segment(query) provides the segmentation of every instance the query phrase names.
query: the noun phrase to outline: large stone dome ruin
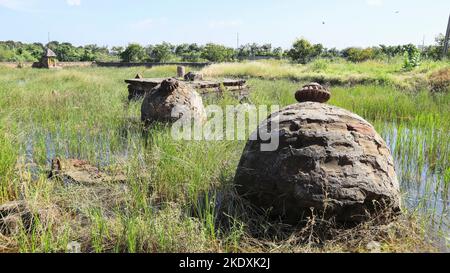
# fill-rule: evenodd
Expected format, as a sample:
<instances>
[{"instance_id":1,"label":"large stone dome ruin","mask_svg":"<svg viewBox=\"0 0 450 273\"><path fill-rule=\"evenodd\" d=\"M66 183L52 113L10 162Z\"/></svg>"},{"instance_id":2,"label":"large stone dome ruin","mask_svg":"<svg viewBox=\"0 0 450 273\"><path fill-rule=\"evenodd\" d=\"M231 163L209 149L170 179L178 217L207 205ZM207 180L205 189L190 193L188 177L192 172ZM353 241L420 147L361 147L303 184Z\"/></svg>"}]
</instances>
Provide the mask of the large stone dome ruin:
<instances>
[{"instance_id":1,"label":"large stone dome ruin","mask_svg":"<svg viewBox=\"0 0 450 273\"><path fill-rule=\"evenodd\" d=\"M395 212L399 211L400 205L399 185L390 151L385 142L378 134L372 125L359 116L341 108L313 101L327 102L329 91L315 84L311 84L296 93L297 99L302 102L287 107L271 115L260 127L280 136L280 144L278 150L271 152L261 152L262 140L249 140L246 146L236 173L235 180L238 192L256 206L269 211L272 216L279 218L288 223L295 224L314 212L328 220L333 219L341 223L356 223L366 220L367 216L386 210ZM270 125L273 120L279 120L279 129ZM314 89L322 94L314 94Z\"/></svg>"}]
</instances>

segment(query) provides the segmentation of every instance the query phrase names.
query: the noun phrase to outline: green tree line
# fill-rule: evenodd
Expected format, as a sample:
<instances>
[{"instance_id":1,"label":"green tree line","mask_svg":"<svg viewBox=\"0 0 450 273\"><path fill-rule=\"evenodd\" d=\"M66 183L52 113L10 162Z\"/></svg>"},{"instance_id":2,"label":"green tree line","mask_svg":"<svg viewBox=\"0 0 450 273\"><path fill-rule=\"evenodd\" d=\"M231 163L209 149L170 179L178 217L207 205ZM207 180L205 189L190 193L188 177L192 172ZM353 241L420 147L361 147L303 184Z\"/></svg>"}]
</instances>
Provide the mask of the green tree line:
<instances>
[{"instance_id":1,"label":"green tree line","mask_svg":"<svg viewBox=\"0 0 450 273\"><path fill-rule=\"evenodd\" d=\"M374 59L389 59L398 56L405 56L405 66L412 67L418 65L420 59L426 58L436 60L440 60L444 42L444 37L441 33L436 39L435 44L421 48L411 44L394 46L381 45L367 48L349 47L343 50L325 48L322 44L314 44L305 39L297 39L289 50L285 50L280 47L274 47L270 44L259 44L255 43L243 45L236 49L222 45L211 43L200 45L195 43L189 44L188 43L177 45L165 42L159 44L144 46L134 43L130 44L126 47L116 46L110 48L106 46L99 46L94 44L82 46L75 46L70 43L53 41L45 45L40 43L26 43L11 41L0 41L0 61L19 62L31 62L38 61L44 52L45 47L52 49L56 54L59 61L68 62L87 61L153 62L228 62L262 58L285 58L295 62L305 64L317 58L343 58L352 62L361 62Z\"/></svg>"}]
</instances>

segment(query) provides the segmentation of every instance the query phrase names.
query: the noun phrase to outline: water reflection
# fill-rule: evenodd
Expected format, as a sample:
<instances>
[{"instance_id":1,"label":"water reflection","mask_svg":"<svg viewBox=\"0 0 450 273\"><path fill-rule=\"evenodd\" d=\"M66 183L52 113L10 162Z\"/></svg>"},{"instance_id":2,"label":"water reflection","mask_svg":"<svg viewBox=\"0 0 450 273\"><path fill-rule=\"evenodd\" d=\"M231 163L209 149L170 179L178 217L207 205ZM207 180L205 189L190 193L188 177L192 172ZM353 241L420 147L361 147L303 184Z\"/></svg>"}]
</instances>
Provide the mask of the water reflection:
<instances>
[{"instance_id":1,"label":"water reflection","mask_svg":"<svg viewBox=\"0 0 450 273\"><path fill-rule=\"evenodd\" d=\"M397 173L400 183L403 196L403 203L404 207L412 211L417 212L429 220L430 233L439 234L444 234L439 238L445 238L449 237L450 228L449 195L450 188L448 179L445 174L449 171L448 161L450 148L448 138L443 131L437 130L430 131L404 127L398 128L394 123L386 123L379 126L379 132L386 141L393 153ZM441 144L434 148L435 143ZM448 249L445 245L446 242L442 242L444 247Z\"/></svg>"},{"instance_id":2,"label":"water reflection","mask_svg":"<svg viewBox=\"0 0 450 273\"><path fill-rule=\"evenodd\" d=\"M410 128L393 123L381 123L376 125L378 131L386 141L393 154L396 168L403 195L403 206L409 210L419 213L429 219L430 229L430 236L440 233L444 235L439 238L450 238L449 187L450 167L449 169L450 142L444 132L439 130L423 130L416 128ZM145 144L142 138L142 131L138 128L129 127L118 130L106 130L99 133L66 131L62 130L54 132L36 129L24 138L21 150L25 158L26 166L30 166L32 177L36 180L39 174L37 167L39 165L49 169L52 159L56 156L71 158L86 159L100 168L124 161L132 157L140 159L144 157ZM139 160L143 165L145 160Z\"/></svg>"}]
</instances>

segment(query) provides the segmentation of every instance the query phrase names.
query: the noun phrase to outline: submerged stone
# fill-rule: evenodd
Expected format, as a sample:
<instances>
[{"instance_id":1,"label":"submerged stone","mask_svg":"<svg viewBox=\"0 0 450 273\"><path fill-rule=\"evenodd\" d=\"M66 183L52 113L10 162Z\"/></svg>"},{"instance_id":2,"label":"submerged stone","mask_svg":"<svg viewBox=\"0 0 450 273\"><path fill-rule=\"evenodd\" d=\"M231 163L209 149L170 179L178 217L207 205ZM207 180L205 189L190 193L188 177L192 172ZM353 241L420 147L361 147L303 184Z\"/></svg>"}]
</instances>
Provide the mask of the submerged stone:
<instances>
[{"instance_id":1,"label":"submerged stone","mask_svg":"<svg viewBox=\"0 0 450 273\"><path fill-rule=\"evenodd\" d=\"M5 203L0 206L0 235L11 236L18 235L22 230L26 232L30 232L34 228L37 223L44 223L48 220L58 218L59 216L59 211L54 207L39 207L33 210L28 203L22 199L18 201L13 201Z\"/></svg>"},{"instance_id":2,"label":"submerged stone","mask_svg":"<svg viewBox=\"0 0 450 273\"><path fill-rule=\"evenodd\" d=\"M48 178L63 180L62 181L66 184L98 185L104 183L122 183L127 180L125 175L121 173L117 173L113 175L108 174L99 170L96 166L90 165L87 161L75 159L67 159L63 160L58 158L52 160L52 168Z\"/></svg>"},{"instance_id":3,"label":"submerged stone","mask_svg":"<svg viewBox=\"0 0 450 273\"><path fill-rule=\"evenodd\" d=\"M33 220L33 215L27 205L24 201L13 201L0 205L0 234L7 235L13 235L18 233L22 226L26 231L30 228Z\"/></svg>"}]
</instances>

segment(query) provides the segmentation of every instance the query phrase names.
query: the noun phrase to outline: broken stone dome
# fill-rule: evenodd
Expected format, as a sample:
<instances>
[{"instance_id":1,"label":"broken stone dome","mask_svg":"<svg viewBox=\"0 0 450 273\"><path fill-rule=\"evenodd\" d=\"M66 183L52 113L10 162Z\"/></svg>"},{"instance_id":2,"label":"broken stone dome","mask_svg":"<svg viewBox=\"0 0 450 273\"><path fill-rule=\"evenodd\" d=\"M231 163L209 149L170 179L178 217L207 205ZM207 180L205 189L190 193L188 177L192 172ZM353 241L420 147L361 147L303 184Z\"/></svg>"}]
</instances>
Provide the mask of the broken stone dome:
<instances>
[{"instance_id":1,"label":"broken stone dome","mask_svg":"<svg viewBox=\"0 0 450 273\"><path fill-rule=\"evenodd\" d=\"M187 115L192 119L204 124L206 120L206 113L201 96L191 87L173 78L162 81L162 83L146 94L141 109L141 120L148 124L155 122L174 122Z\"/></svg>"},{"instance_id":2,"label":"broken stone dome","mask_svg":"<svg viewBox=\"0 0 450 273\"><path fill-rule=\"evenodd\" d=\"M280 137L278 150L270 152L261 151L261 144L268 143L261 140L249 140L244 151L235 177L238 193L256 206L269 211L271 215L291 224L295 224L314 213L328 220L333 219L340 223L357 223L368 219L368 215L389 211L398 212L400 207L399 185L390 151L385 142L375 130L373 126L359 116L341 108L313 101L306 101L289 106L271 115L259 127ZM312 100L317 96L312 95L308 86L302 89L308 92L297 92L297 101ZM270 122L277 120L279 125L274 127ZM316 95L321 98L326 94Z\"/></svg>"},{"instance_id":3,"label":"broken stone dome","mask_svg":"<svg viewBox=\"0 0 450 273\"><path fill-rule=\"evenodd\" d=\"M199 81L203 80L203 74L201 73L190 72L184 75L184 79L187 81Z\"/></svg>"}]
</instances>

